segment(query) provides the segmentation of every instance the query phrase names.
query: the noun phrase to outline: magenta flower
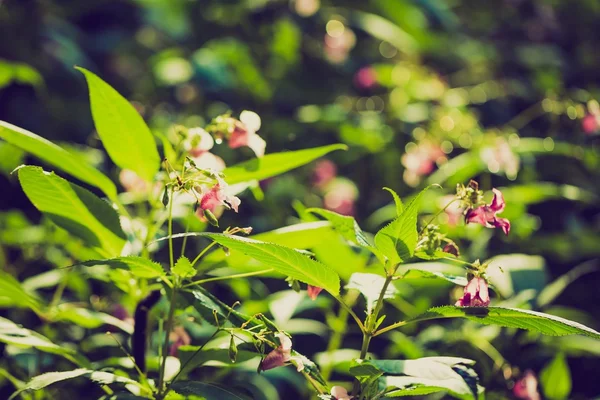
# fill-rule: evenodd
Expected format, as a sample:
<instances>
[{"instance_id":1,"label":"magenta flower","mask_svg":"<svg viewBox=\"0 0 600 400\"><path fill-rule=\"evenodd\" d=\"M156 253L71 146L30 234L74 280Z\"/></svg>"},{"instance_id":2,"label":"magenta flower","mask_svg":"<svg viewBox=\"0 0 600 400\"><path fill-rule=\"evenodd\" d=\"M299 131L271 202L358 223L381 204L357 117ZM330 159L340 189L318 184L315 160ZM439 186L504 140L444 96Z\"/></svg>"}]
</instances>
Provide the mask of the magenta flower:
<instances>
[{"instance_id":1,"label":"magenta flower","mask_svg":"<svg viewBox=\"0 0 600 400\"><path fill-rule=\"evenodd\" d=\"M537 389L538 381L535 375L532 370L527 370L521 378L515 384L513 388L513 394L516 398L526 400L540 400L541 398L539 393Z\"/></svg>"},{"instance_id":2,"label":"magenta flower","mask_svg":"<svg viewBox=\"0 0 600 400\"><path fill-rule=\"evenodd\" d=\"M322 290L323 290L323 288L310 285L308 285L307 288L307 293L310 299L314 301Z\"/></svg>"},{"instance_id":3,"label":"magenta flower","mask_svg":"<svg viewBox=\"0 0 600 400\"><path fill-rule=\"evenodd\" d=\"M587 114L582 118L581 123L582 129L587 135L592 134L599 130L600 126L600 118L599 118L595 115L591 114Z\"/></svg>"},{"instance_id":4,"label":"magenta flower","mask_svg":"<svg viewBox=\"0 0 600 400\"><path fill-rule=\"evenodd\" d=\"M302 371L304 367L303 363L300 357L293 356L291 355L292 347L292 340L285 334L281 332L275 335L279 339L280 345L269 353L261 362L259 366L259 370L264 371L278 367L284 366L293 361L294 361L298 371Z\"/></svg>"},{"instance_id":5,"label":"magenta flower","mask_svg":"<svg viewBox=\"0 0 600 400\"><path fill-rule=\"evenodd\" d=\"M201 196L199 208L203 210L207 210L214 212L217 207L222 205L235 211L238 212L238 207L241 202L239 198L229 193L228 186L226 182L220 178L217 178L217 184L209 189L203 188L201 192Z\"/></svg>"},{"instance_id":6,"label":"magenta flower","mask_svg":"<svg viewBox=\"0 0 600 400\"><path fill-rule=\"evenodd\" d=\"M485 205L472 209L472 208L467 211L465 218L466 223L478 223L489 228L501 228L506 235L508 235L510 228L510 222L508 219L496 217L496 214L500 213L504 210L505 206L503 195L499 190L494 188L493 190L494 197L490 205Z\"/></svg>"},{"instance_id":7,"label":"magenta flower","mask_svg":"<svg viewBox=\"0 0 600 400\"><path fill-rule=\"evenodd\" d=\"M463 297L456 302L454 306L469 307L486 307L490 304L490 300L488 286L487 282L483 278L479 277L474 277L468 283L465 287Z\"/></svg>"},{"instance_id":8,"label":"magenta flower","mask_svg":"<svg viewBox=\"0 0 600 400\"><path fill-rule=\"evenodd\" d=\"M333 386L330 393L332 397L336 400L349 400L354 399L352 398L354 397L349 395L346 389L340 386Z\"/></svg>"}]
</instances>

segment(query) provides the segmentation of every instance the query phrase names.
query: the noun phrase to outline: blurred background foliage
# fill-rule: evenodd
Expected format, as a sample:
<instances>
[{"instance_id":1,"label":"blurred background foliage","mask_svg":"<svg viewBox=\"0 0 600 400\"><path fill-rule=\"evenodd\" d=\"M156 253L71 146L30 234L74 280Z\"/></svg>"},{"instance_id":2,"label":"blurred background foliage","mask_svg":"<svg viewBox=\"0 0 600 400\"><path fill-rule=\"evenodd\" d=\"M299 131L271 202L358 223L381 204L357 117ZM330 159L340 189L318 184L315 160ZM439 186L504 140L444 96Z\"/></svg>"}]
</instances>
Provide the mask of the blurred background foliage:
<instances>
[{"instance_id":1,"label":"blurred background foliage","mask_svg":"<svg viewBox=\"0 0 600 400\"><path fill-rule=\"evenodd\" d=\"M371 232L395 215L385 185L408 197L424 184L439 183L444 189L428 192L423 211L432 214L444 206L457 183L477 179L483 189L502 188L508 206L502 216L511 219L513 229L508 237L478 226L464 226L456 210L449 209L438 218L443 230L460 245L466 260L501 256L497 275L490 271L501 304L527 307L566 317L599 329L600 184L600 60L598 28L600 4L597 0L499 0L491 3L472 0L376 0L368 1L284 0L0 0L0 118L60 143L105 171L109 163L93 130L85 82L73 66L89 68L131 100L156 132L166 132L172 124L199 127L225 111L253 110L262 117L261 135L267 142L267 152L293 150L340 142L350 147L309 166L263 182L253 196L245 193L239 216L224 215L226 222L265 232L311 218L302 211L305 206L321 206L356 217L362 227ZM434 354L467 356L478 361L477 368L491 398L510 398L512 385L524 370L554 371L570 390L544 393L547 398L589 398L600 395L600 388L590 372L600 369L600 345L580 337L552 338L462 322L438 326L423 323L374 342L373 353L381 357L411 358ZM27 159L24 153L0 141L0 267L22 281L44 272L48 275L28 285L51 298L52 288L61 278L54 268L68 265L72 255L86 251L44 220L27 201L10 171ZM325 354L330 327L337 329L330 299L320 298L315 304L298 297L294 313L276 309L277 296L293 296L280 281L254 279L215 286L235 300L241 299L250 312L269 312L284 328L299 335L297 349L319 361L323 369L343 379L344 361L353 357L361 337L352 331L340 338L344 354ZM401 296L391 302L402 315L414 315L432 305L453 303L457 296L448 297L450 285L416 277L413 284L399 284ZM264 389L264 399L284 398L286 393L307 393L292 371L274 371L267 378L240 371L222 379L237 382L248 378ZM70 273L67 290L73 301L90 303L119 298L107 286ZM343 278L343 260L364 269L369 261L324 251L318 244L308 244L323 260L337 262ZM32 361L31 354L19 364L21 380L47 368L44 360ZM252 152L217 150L230 164L252 157ZM65 326L54 329L37 320L39 330L52 339ZM548 371L540 376L548 384L557 378ZM28 319L17 311L10 316L22 324ZM88 346L110 346L97 337ZM188 327L194 338L206 333ZM118 170L106 171L117 181Z\"/></svg>"}]
</instances>

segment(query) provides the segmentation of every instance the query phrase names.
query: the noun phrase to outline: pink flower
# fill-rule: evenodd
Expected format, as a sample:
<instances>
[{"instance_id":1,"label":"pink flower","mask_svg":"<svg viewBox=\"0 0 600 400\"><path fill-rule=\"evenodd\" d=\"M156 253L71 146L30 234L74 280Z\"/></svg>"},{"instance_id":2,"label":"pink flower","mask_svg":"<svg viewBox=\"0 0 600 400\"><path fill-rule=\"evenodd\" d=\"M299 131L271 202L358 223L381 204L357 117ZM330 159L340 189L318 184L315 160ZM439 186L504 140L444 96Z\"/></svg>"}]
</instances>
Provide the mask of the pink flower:
<instances>
[{"instance_id":1,"label":"pink flower","mask_svg":"<svg viewBox=\"0 0 600 400\"><path fill-rule=\"evenodd\" d=\"M441 161L445 158L445 154L439 145L426 140L416 145L408 148L407 152L401 157L401 162L405 169L403 176L406 183L412 186L417 186L423 176L429 175L435 169L437 161Z\"/></svg>"},{"instance_id":2,"label":"pink flower","mask_svg":"<svg viewBox=\"0 0 600 400\"><path fill-rule=\"evenodd\" d=\"M239 205L241 202L239 198L229 193L228 186L225 181L220 178L217 178L217 184L210 189L202 188L199 208L203 210L215 211L217 207L222 205L233 210L237 213Z\"/></svg>"},{"instance_id":3,"label":"pink flower","mask_svg":"<svg viewBox=\"0 0 600 400\"><path fill-rule=\"evenodd\" d=\"M193 157L200 157L203 153L207 152L213 148L214 144L214 140L212 136L207 132L203 129L198 127L199 128L194 128L188 129L188 137L184 143L184 147L189 153Z\"/></svg>"},{"instance_id":4,"label":"pink flower","mask_svg":"<svg viewBox=\"0 0 600 400\"><path fill-rule=\"evenodd\" d=\"M177 356L177 351L180 346L187 345L191 344L191 338L182 326L177 326L170 332L169 339L172 343L169 350L169 356Z\"/></svg>"},{"instance_id":5,"label":"pink flower","mask_svg":"<svg viewBox=\"0 0 600 400\"><path fill-rule=\"evenodd\" d=\"M539 393L537 389L538 381L535 375L532 370L527 370L521 378L515 384L513 388L513 394L516 398L526 400L540 400L541 398Z\"/></svg>"},{"instance_id":6,"label":"pink flower","mask_svg":"<svg viewBox=\"0 0 600 400\"><path fill-rule=\"evenodd\" d=\"M323 290L323 288L310 285L308 285L307 288L307 293L310 299L314 301L322 290Z\"/></svg>"},{"instance_id":7,"label":"pink flower","mask_svg":"<svg viewBox=\"0 0 600 400\"><path fill-rule=\"evenodd\" d=\"M325 188L325 193L323 201L325 208L343 215L355 215L355 202L358 197L358 190L355 184L351 181L345 178L334 178Z\"/></svg>"},{"instance_id":8,"label":"pink flower","mask_svg":"<svg viewBox=\"0 0 600 400\"><path fill-rule=\"evenodd\" d=\"M505 204L503 196L501 192L495 188L493 189L494 197L491 204L477 207L477 208L468 210L465 216L466 223L478 223L489 228L501 228L506 235L508 235L510 228L510 222L508 219L496 217L496 214L500 213L505 209Z\"/></svg>"},{"instance_id":9,"label":"pink flower","mask_svg":"<svg viewBox=\"0 0 600 400\"><path fill-rule=\"evenodd\" d=\"M354 399L352 398L354 397L349 395L346 389L340 386L333 386L330 393L332 397L336 400L349 400Z\"/></svg>"},{"instance_id":10,"label":"pink flower","mask_svg":"<svg viewBox=\"0 0 600 400\"><path fill-rule=\"evenodd\" d=\"M377 83L377 77L374 68L370 66L362 68L358 70L354 77L354 84L360 89L370 89L374 87Z\"/></svg>"},{"instance_id":11,"label":"pink flower","mask_svg":"<svg viewBox=\"0 0 600 400\"><path fill-rule=\"evenodd\" d=\"M582 126L582 130L587 134L591 134L596 132L600 128L600 124L599 119L596 115L590 114L586 114L583 118L581 122Z\"/></svg>"},{"instance_id":12,"label":"pink flower","mask_svg":"<svg viewBox=\"0 0 600 400\"><path fill-rule=\"evenodd\" d=\"M261 124L261 120L257 113L249 111L243 111L240 115L240 121L234 120L233 126L233 130L229 138L228 144L231 149L247 146L253 150L257 157L261 157L264 156L266 143L256 132L260 129Z\"/></svg>"},{"instance_id":13,"label":"pink flower","mask_svg":"<svg viewBox=\"0 0 600 400\"><path fill-rule=\"evenodd\" d=\"M280 345L269 353L261 362L259 366L259 370L264 371L278 367L284 366L293 361L296 365L298 371L302 371L304 367L303 363L300 357L293 356L291 355L292 345L291 339L284 333L281 332L275 335L279 339Z\"/></svg>"},{"instance_id":14,"label":"pink flower","mask_svg":"<svg viewBox=\"0 0 600 400\"><path fill-rule=\"evenodd\" d=\"M336 164L329 160L321 160L316 163L312 178L313 183L315 187L321 188L327 184L335 178L337 174L337 169Z\"/></svg>"},{"instance_id":15,"label":"pink flower","mask_svg":"<svg viewBox=\"0 0 600 400\"><path fill-rule=\"evenodd\" d=\"M478 277L474 277L465 287L463 297L456 302L454 306L469 307L487 307L490 303L488 285L484 278Z\"/></svg>"}]
</instances>

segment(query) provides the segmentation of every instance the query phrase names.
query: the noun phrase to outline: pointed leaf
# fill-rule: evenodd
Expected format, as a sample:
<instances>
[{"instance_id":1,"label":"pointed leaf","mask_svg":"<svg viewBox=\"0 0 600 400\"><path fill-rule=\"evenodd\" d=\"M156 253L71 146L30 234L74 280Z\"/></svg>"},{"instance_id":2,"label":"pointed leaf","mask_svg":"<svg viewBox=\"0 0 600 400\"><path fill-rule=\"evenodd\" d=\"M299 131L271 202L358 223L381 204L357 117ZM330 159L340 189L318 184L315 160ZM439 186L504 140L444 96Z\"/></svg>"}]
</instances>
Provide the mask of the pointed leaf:
<instances>
[{"instance_id":1,"label":"pointed leaf","mask_svg":"<svg viewBox=\"0 0 600 400\"><path fill-rule=\"evenodd\" d=\"M393 197L396 209L396 216L400 216L402 213L404 209L404 207L403 203L401 199L395 191L390 188L386 187L382 188L389 192Z\"/></svg>"},{"instance_id":2,"label":"pointed leaf","mask_svg":"<svg viewBox=\"0 0 600 400\"><path fill-rule=\"evenodd\" d=\"M559 336L573 334L578 334L588 336L600 340L600 333L579 323L555 316L539 312L518 309L497 307L467 307L443 306L430 309L424 313L405 322L415 322L443 318L464 318L487 325L497 325L505 327L524 329L552 336Z\"/></svg>"},{"instance_id":3,"label":"pointed leaf","mask_svg":"<svg viewBox=\"0 0 600 400\"><path fill-rule=\"evenodd\" d=\"M8 306L29 308L35 311L40 312L42 304L39 299L35 298L24 290L21 283L11 275L4 271L0 271L0 307L6 307Z\"/></svg>"},{"instance_id":4,"label":"pointed leaf","mask_svg":"<svg viewBox=\"0 0 600 400\"><path fill-rule=\"evenodd\" d=\"M551 400L563 400L568 398L572 388L571 373L564 354L558 353L542 370L540 373L540 381L543 390L544 398Z\"/></svg>"},{"instance_id":5,"label":"pointed leaf","mask_svg":"<svg viewBox=\"0 0 600 400\"><path fill-rule=\"evenodd\" d=\"M306 164L331 152L337 150L346 150L347 146L343 144L335 144L326 146L310 149L269 154L261 158L257 158L226 168L223 172L226 178L227 183L231 185L256 180L263 180L283 173Z\"/></svg>"},{"instance_id":6,"label":"pointed leaf","mask_svg":"<svg viewBox=\"0 0 600 400\"><path fill-rule=\"evenodd\" d=\"M195 276L197 271L195 269L192 265L188 258L183 256L179 258L171 271L173 274L179 276L183 278L187 278Z\"/></svg>"},{"instance_id":7,"label":"pointed leaf","mask_svg":"<svg viewBox=\"0 0 600 400\"><path fill-rule=\"evenodd\" d=\"M82 162L80 158L44 138L26 130L3 121L0 121L0 138L15 146L27 152L84 182L99 188L111 199L115 199L117 192L116 187L110 179L89 164Z\"/></svg>"},{"instance_id":8,"label":"pointed leaf","mask_svg":"<svg viewBox=\"0 0 600 400\"><path fill-rule=\"evenodd\" d=\"M347 240L355 244L365 247L371 247L358 224L353 217L339 214L325 209L317 208L310 208L305 211L316 214L326 219L331 223L333 228L338 232Z\"/></svg>"},{"instance_id":9,"label":"pointed leaf","mask_svg":"<svg viewBox=\"0 0 600 400\"><path fill-rule=\"evenodd\" d=\"M76 237L80 238L91 247L102 249L104 254L111 256L120 254L125 242L125 235L121 228L118 215L114 209L106 202L87 190L38 167L25 166L18 169L18 177L24 192L36 208L45 214L55 223Z\"/></svg>"},{"instance_id":10,"label":"pointed leaf","mask_svg":"<svg viewBox=\"0 0 600 400\"><path fill-rule=\"evenodd\" d=\"M133 256L128 256L126 257L121 257L103 260L92 260L76 264L73 266L86 266L107 265L114 268L127 269L131 271L133 275L139 278L157 278L162 276L166 276L166 273L160 264L157 263L145 258Z\"/></svg>"},{"instance_id":11,"label":"pointed leaf","mask_svg":"<svg viewBox=\"0 0 600 400\"><path fill-rule=\"evenodd\" d=\"M409 204L404 210L401 215L379 231L375 237L375 245L389 260L392 265L406 261L413 256L418 239L417 220L421 196L429 187L419 193Z\"/></svg>"},{"instance_id":12,"label":"pointed leaf","mask_svg":"<svg viewBox=\"0 0 600 400\"><path fill-rule=\"evenodd\" d=\"M128 100L127 100L108 84L92 72L80 67L75 67L85 75L89 89L92 114L97 131L110 157L117 166L135 171L139 176L148 181L152 181L159 168L160 160L155 141L151 132L141 116Z\"/></svg>"}]
</instances>

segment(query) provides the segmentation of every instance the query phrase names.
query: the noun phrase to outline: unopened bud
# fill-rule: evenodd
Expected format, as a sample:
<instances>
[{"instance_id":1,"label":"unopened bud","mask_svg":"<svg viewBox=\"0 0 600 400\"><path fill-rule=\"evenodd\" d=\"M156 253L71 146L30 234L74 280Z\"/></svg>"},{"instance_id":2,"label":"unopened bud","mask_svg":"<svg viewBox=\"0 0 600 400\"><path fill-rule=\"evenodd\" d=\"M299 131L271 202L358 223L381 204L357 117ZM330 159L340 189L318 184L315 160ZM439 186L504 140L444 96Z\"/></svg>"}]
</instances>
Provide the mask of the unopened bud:
<instances>
[{"instance_id":1,"label":"unopened bud","mask_svg":"<svg viewBox=\"0 0 600 400\"><path fill-rule=\"evenodd\" d=\"M228 352L230 361L233 363L235 363L237 358L238 351L237 346L235 342L234 336L232 334L230 341L229 350Z\"/></svg>"},{"instance_id":2,"label":"unopened bud","mask_svg":"<svg viewBox=\"0 0 600 400\"><path fill-rule=\"evenodd\" d=\"M218 220L214 214L209 210L208 209L204 209L204 215L208 222L212 225L216 227L219 227Z\"/></svg>"},{"instance_id":3,"label":"unopened bud","mask_svg":"<svg viewBox=\"0 0 600 400\"><path fill-rule=\"evenodd\" d=\"M167 206L169 202L169 198L168 191L167 187L165 187L164 192L162 198L162 202L165 207Z\"/></svg>"}]
</instances>

